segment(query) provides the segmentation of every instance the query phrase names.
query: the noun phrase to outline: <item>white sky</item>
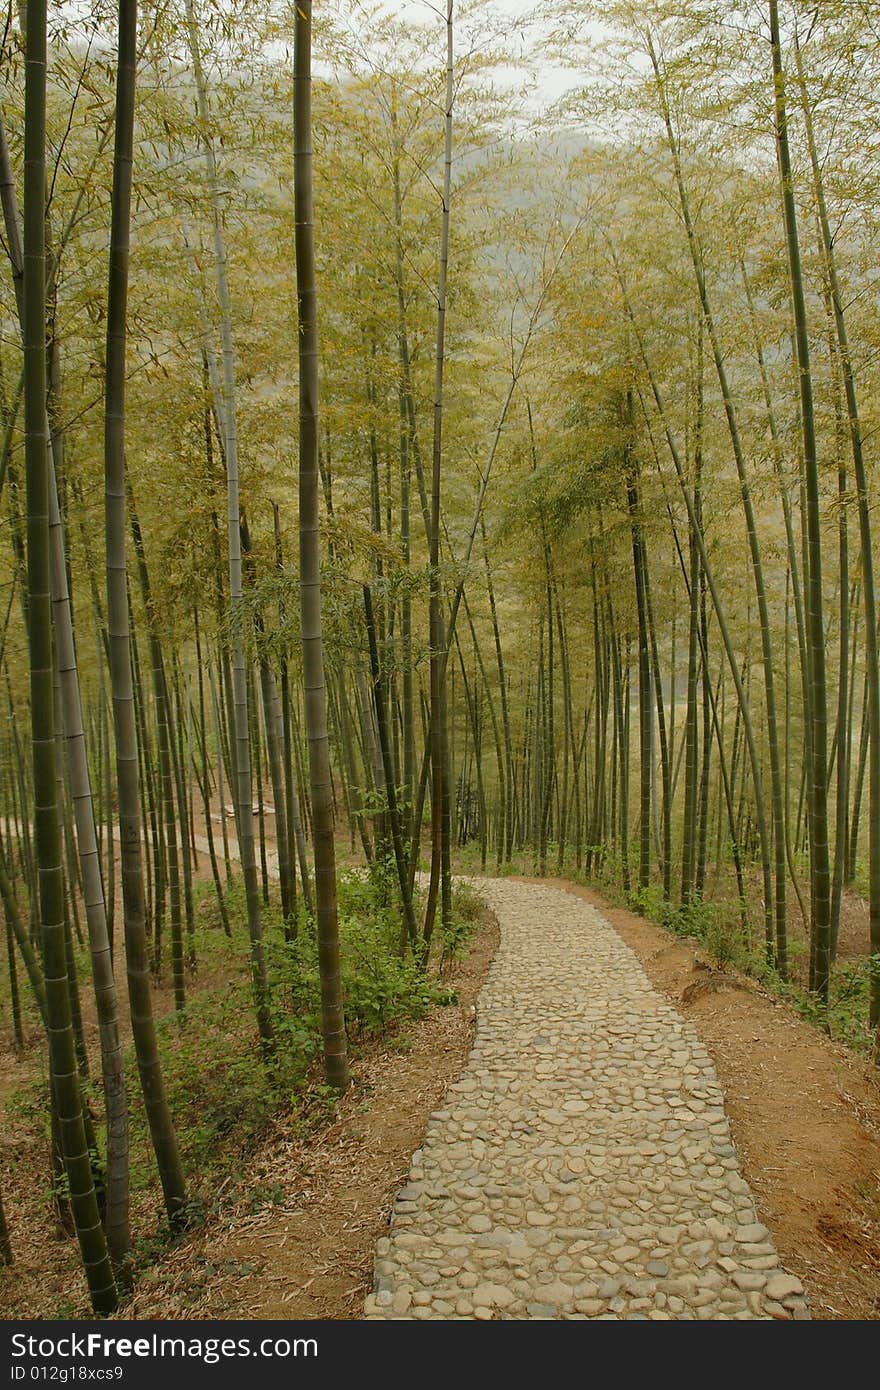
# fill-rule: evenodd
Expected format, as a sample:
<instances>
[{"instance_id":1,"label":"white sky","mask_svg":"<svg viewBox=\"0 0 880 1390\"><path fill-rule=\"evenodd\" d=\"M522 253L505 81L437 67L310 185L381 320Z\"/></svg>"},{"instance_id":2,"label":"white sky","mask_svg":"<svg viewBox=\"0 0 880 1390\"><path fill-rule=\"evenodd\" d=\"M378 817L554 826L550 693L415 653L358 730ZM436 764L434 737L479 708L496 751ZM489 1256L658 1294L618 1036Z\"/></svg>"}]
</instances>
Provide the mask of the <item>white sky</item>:
<instances>
[{"instance_id":1,"label":"white sky","mask_svg":"<svg viewBox=\"0 0 880 1390\"><path fill-rule=\"evenodd\" d=\"M493 8L496 13L512 20L522 19L521 52L529 55L529 73L536 86L531 105L545 106L555 101L578 84L578 73L534 53L535 44L542 34L549 33L548 22L534 19L535 0L494 0ZM444 39L445 11L445 0L380 0L381 5L392 14L412 22L427 25L436 23L438 39L438 50L442 51ZM523 73L511 70L510 77L512 82L522 83ZM597 28L590 24L587 28Z\"/></svg>"}]
</instances>

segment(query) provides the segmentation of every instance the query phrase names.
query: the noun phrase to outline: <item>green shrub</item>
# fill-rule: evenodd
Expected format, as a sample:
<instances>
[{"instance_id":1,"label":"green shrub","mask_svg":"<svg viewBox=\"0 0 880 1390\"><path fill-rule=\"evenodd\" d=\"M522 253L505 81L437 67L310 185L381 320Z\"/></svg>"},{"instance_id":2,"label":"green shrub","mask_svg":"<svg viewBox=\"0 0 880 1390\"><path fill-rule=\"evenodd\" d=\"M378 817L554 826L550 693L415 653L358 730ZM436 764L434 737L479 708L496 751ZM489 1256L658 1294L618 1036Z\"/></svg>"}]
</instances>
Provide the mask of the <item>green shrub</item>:
<instances>
[{"instance_id":1,"label":"green shrub","mask_svg":"<svg viewBox=\"0 0 880 1390\"><path fill-rule=\"evenodd\" d=\"M445 926L441 925L441 966L462 956L477 926L481 920L485 910L483 902L477 890L470 884L461 880L455 880L453 884L451 921Z\"/></svg>"},{"instance_id":2,"label":"green shrub","mask_svg":"<svg viewBox=\"0 0 880 1390\"><path fill-rule=\"evenodd\" d=\"M419 970L410 955L399 955L400 929L395 913L387 909L376 909L371 916L340 912L340 957L347 1027L354 1037L377 1036L402 1021L423 1016L432 1004L449 1002L449 994L431 976ZM312 932L301 932L294 942L275 944L270 953L271 980L275 1010L295 1037L313 1035L318 1040L320 1024L320 984L316 941ZM362 914L365 904L363 893L345 894L346 910L353 895L360 903Z\"/></svg>"},{"instance_id":3,"label":"green shrub","mask_svg":"<svg viewBox=\"0 0 880 1390\"><path fill-rule=\"evenodd\" d=\"M679 936L687 937L698 941L718 965L749 969L751 964L749 946L736 906L727 902L711 903L699 899L677 906L663 899L661 889L656 885L650 885L646 888L634 891L630 899L632 906L646 917Z\"/></svg>"},{"instance_id":4,"label":"green shrub","mask_svg":"<svg viewBox=\"0 0 880 1390\"><path fill-rule=\"evenodd\" d=\"M271 1071L261 1063L249 977L243 971L220 987L192 997L181 1020L171 1014L159 1022L157 1032L168 1096L185 1165L190 1172L206 1172L251 1148L265 1130L273 1115L301 1090L319 1041L312 1029L288 1030L279 1016L274 1019L279 1037L278 1053ZM134 1130L145 1129L142 1118L136 1112L132 1121Z\"/></svg>"},{"instance_id":5,"label":"green shrub","mask_svg":"<svg viewBox=\"0 0 880 1390\"><path fill-rule=\"evenodd\" d=\"M875 1035L869 1024L870 991L872 970L880 968L880 954L836 963L832 968L829 981L829 997L827 1010L817 994L796 983L782 980L771 967L758 972L767 986L791 1004L806 1021L828 1033L833 1039L859 1052L868 1053L874 1047ZM793 944L803 954L808 948L801 943L790 943L789 956L791 961Z\"/></svg>"},{"instance_id":6,"label":"green shrub","mask_svg":"<svg viewBox=\"0 0 880 1390\"><path fill-rule=\"evenodd\" d=\"M661 890L658 886L650 884L643 888L634 888L630 895L630 903L633 909L648 919L665 926L669 924L665 919L669 905L664 902Z\"/></svg>"}]
</instances>

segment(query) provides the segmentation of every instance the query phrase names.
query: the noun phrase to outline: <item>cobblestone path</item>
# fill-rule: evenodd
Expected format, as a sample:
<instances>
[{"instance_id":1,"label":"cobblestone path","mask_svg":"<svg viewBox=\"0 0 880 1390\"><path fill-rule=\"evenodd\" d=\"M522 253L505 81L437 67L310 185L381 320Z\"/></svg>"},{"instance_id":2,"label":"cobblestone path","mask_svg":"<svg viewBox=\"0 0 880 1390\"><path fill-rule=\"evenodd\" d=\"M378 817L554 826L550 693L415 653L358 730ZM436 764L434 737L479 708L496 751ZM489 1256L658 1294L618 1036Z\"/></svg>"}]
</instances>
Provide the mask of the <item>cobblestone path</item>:
<instances>
[{"instance_id":1,"label":"cobblestone path","mask_svg":"<svg viewBox=\"0 0 880 1390\"><path fill-rule=\"evenodd\" d=\"M737 1319L809 1317L802 1284L786 1273L740 1173L714 1068L695 1032L650 984L636 957L597 910L564 890L501 879L473 880L499 920L502 941L479 1000L476 1040L465 1070L430 1119L423 1147L413 1155L408 1181L397 1196L389 1236L378 1242L373 1292L364 1305L366 1318L563 1318Z\"/></svg>"}]
</instances>

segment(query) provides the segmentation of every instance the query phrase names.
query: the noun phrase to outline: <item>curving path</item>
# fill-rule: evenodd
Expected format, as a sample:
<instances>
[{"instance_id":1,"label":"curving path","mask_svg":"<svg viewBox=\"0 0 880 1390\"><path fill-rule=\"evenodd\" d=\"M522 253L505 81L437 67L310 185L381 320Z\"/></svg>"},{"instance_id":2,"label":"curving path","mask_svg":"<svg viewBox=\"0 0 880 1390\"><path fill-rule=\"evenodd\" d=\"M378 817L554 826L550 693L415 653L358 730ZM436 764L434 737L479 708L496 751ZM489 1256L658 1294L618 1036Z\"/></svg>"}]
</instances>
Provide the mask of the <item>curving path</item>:
<instances>
[{"instance_id":1,"label":"curving path","mask_svg":"<svg viewBox=\"0 0 880 1390\"><path fill-rule=\"evenodd\" d=\"M695 1032L650 984L635 956L597 910L564 890L507 880L473 879L501 924L501 944L480 997L476 1040L466 1067L430 1120L423 1147L413 1155L408 1183L398 1192L388 1237L378 1241L373 1294L366 1301L365 1318L551 1319L560 1318L736 1319L809 1317L802 1284L786 1272L741 1176L712 1062Z\"/></svg>"}]
</instances>

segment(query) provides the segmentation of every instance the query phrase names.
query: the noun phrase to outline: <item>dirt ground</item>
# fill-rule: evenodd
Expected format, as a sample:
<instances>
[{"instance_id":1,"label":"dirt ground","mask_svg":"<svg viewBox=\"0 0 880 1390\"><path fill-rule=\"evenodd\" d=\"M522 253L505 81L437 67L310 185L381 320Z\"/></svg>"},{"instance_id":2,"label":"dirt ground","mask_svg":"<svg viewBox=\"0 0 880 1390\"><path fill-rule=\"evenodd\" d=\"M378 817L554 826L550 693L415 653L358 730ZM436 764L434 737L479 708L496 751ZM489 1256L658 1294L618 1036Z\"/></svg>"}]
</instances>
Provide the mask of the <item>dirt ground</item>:
<instances>
[{"instance_id":1,"label":"dirt ground","mask_svg":"<svg viewBox=\"0 0 880 1390\"><path fill-rule=\"evenodd\" d=\"M691 1022L711 1053L720 1079L743 1172L753 1190L762 1220L771 1230L787 1267L801 1278L809 1294L814 1317L829 1319L880 1319L880 1072L826 1038L750 979L734 970L716 970L697 946L628 911L610 907L599 894L562 880L539 880L557 884L601 909L639 958L650 979Z\"/></svg>"}]
</instances>

